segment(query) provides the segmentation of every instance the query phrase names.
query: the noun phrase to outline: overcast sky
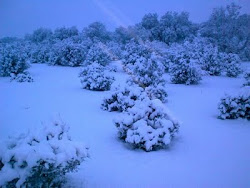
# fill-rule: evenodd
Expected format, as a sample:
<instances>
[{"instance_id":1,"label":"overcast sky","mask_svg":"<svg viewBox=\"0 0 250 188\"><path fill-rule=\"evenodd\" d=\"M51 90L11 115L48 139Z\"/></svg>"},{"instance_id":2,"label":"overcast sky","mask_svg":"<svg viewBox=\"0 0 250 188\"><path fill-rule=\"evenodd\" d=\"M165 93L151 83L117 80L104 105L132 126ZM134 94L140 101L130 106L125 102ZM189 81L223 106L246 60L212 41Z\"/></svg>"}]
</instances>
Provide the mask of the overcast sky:
<instances>
[{"instance_id":1,"label":"overcast sky","mask_svg":"<svg viewBox=\"0 0 250 188\"><path fill-rule=\"evenodd\" d=\"M231 0L0 0L0 37L9 36L22 36L26 33L31 33L35 28L44 27L54 29L61 26L77 26L80 30L91 22L100 21L107 25L107 29L113 29L116 27L121 25L126 26L139 22L142 17L145 13L154 12L159 13L157 14L162 15L167 11L188 11L190 14L190 19L195 22L201 22L207 20L214 7L225 5L233 1ZM237 3L242 6L242 10L245 14L250 12L250 0L236 0Z\"/></svg>"}]
</instances>

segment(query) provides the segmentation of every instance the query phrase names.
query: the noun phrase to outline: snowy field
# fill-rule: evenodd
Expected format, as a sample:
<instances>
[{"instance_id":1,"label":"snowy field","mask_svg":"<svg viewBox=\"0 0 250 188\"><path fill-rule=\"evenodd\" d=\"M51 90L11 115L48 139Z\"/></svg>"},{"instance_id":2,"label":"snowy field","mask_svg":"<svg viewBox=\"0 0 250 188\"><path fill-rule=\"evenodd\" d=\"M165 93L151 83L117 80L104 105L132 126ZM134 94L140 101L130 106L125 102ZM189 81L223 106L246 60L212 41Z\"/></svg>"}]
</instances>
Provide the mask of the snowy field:
<instances>
[{"instance_id":1,"label":"snowy field","mask_svg":"<svg viewBox=\"0 0 250 188\"><path fill-rule=\"evenodd\" d=\"M88 144L90 148L90 158L81 165L78 172L68 175L69 183L68 187L228 187L250 187L250 130L249 121L241 119L235 120L223 120L217 119L217 105L221 97L228 92L238 91L243 83L243 78L213 77L204 77L200 84L192 86L167 84L167 89L169 96L167 106L181 123L180 132L169 149L150 152L146 152L142 150L133 150L116 138L117 130L112 121L119 114L103 111L100 107L103 98L111 92L96 92L82 89L78 76L80 68L61 67L38 64L33 64L29 71L34 78L34 83L24 83L10 82L8 78L0 78L0 135L1 139L7 138L7 136L26 131L42 125L43 121L49 121L59 114L66 123L70 125L72 138ZM124 72L114 73L116 84L124 84L127 76Z\"/></svg>"}]
</instances>

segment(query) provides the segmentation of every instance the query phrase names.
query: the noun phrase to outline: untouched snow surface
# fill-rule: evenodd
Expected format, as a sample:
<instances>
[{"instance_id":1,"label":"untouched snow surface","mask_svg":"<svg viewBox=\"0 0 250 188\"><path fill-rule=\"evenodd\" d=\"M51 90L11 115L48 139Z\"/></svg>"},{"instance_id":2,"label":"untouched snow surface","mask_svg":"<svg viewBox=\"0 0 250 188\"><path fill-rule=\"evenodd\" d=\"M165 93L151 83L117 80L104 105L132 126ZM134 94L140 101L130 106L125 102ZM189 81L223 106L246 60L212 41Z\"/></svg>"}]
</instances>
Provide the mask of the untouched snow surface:
<instances>
[{"instance_id":1,"label":"untouched snow surface","mask_svg":"<svg viewBox=\"0 0 250 188\"><path fill-rule=\"evenodd\" d=\"M250 123L246 120L223 120L217 119L218 112L217 107L220 98L227 92L238 91L243 83L243 78L209 77L204 77L200 85L194 86L167 84L167 89L169 96L167 106L181 123L180 132L169 149L150 152L132 149L117 139L117 131L112 121L119 113L103 111L100 107L103 99L110 92L95 92L82 89L78 76L80 68L59 67L33 64L30 71L34 78L34 83L25 83L9 82L10 78L0 78L0 138L3 139L12 134L24 132L36 126L41 126L41 122L52 120L58 113L67 124L71 127L70 131L73 139L87 144L90 148L90 158L81 165L78 172L68 175L69 183L68 187L194 187L250 187ZM121 72L114 74L117 84L125 83L127 75Z\"/></svg>"}]
</instances>

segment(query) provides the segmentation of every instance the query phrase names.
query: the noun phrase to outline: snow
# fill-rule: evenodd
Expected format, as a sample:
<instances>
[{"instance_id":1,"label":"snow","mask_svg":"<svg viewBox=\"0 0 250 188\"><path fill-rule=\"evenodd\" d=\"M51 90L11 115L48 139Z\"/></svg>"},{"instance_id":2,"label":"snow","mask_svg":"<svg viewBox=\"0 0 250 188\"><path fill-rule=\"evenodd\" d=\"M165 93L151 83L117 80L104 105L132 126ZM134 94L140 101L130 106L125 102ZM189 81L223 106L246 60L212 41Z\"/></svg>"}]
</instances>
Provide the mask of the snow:
<instances>
[{"instance_id":1,"label":"snow","mask_svg":"<svg viewBox=\"0 0 250 188\"><path fill-rule=\"evenodd\" d=\"M181 123L180 132L169 148L153 152L146 152L142 150L133 150L117 138L117 130L112 121L119 113L103 111L100 106L105 96L109 96L111 91L102 92L85 90L81 88L81 84L78 77L80 68L50 66L38 64L33 64L29 70L35 81L31 83L24 83L10 82L10 78L0 78L0 138L5 139L9 134L25 132L37 126L42 126L41 122L51 119L55 114L59 114L66 123L72 128L70 130L73 140L85 142L90 148L90 159L84 161L77 173L68 175L71 187L201 187L250 187L250 143L249 138L250 130L249 121L243 119L233 120L223 120L217 119L218 113L217 107L221 97L228 92L237 92L244 83L244 78L210 77L204 77L200 84L192 86L170 84L166 84L168 95L167 107ZM127 77L123 72L113 73L120 85L125 84Z\"/></svg>"}]
</instances>

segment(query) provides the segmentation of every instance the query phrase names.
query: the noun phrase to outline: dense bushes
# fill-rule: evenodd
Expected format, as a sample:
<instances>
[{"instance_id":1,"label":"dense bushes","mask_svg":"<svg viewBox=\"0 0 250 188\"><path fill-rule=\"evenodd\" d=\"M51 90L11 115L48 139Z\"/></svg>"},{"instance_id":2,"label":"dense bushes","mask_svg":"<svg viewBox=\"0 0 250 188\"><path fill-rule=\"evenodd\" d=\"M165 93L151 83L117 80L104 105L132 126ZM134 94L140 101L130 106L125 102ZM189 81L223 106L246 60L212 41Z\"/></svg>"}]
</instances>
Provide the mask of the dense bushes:
<instances>
[{"instance_id":1,"label":"dense bushes","mask_svg":"<svg viewBox=\"0 0 250 188\"><path fill-rule=\"evenodd\" d=\"M134 107L128 109L128 111L124 113L117 119L114 122L118 130L118 135L120 139L130 144L136 148L141 148L147 151L149 151L164 147L170 144L172 139L178 131L179 127L178 122L173 119L166 108L161 102L161 101L157 99L153 100L146 100L141 101L137 101Z\"/></svg>"},{"instance_id":2,"label":"dense bushes","mask_svg":"<svg viewBox=\"0 0 250 188\"><path fill-rule=\"evenodd\" d=\"M65 182L65 174L76 170L78 165L88 156L88 148L81 143L73 142L69 135L69 127L64 123L60 121L56 121L46 126L39 131L33 131L26 134L22 134L19 136L10 138L5 142L1 144L0 153L0 186L7 187L61 187Z\"/></svg>"},{"instance_id":3,"label":"dense bushes","mask_svg":"<svg viewBox=\"0 0 250 188\"><path fill-rule=\"evenodd\" d=\"M113 84L114 78L111 76L109 76L105 68L101 65L97 63L93 63L89 65L81 70L79 77L81 78L81 83L83 88L85 89L97 91L105 91L110 89L112 82Z\"/></svg>"},{"instance_id":4,"label":"dense bushes","mask_svg":"<svg viewBox=\"0 0 250 188\"><path fill-rule=\"evenodd\" d=\"M23 50L22 52L22 47L21 45L17 43L12 43L14 44L8 44L4 46L4 47L0 49L1 50L0 63L0 76L11 76L9 75L14 74L16 75L20 73L22 73L27 69L28 69L30 65L29 64L27 61L27 55Z\"/></svg>"},{"instance_id":5,"label":"dense bushes","mask_svg":"<svg viewBox=\"0 0 250 188\"><path fill-rule=\"evenodd\" d=\"M219 118L224 119L230 119L243 118L250 119L250 92L248 88L246 88L237 94L231 95L227 95L221 99L218 108L220 112Z\"/></svg>"},{"instance_id":6,"label":"dense bushes","mask_svg":"<svg viewBox=\"0 0 250 188\"><path fill-rule=\"evenodd\" d=\"M250 34L249 26L250 16L247 14L241 14L241 7L233 3L225 7L215 8L210 17L208 21L201 25L202 26L200 30L201 35L210 39L210 41L218 45L220 51L228 53L234 53L240 55L241 59L246 60L250 59L250 52L249 48L250 44L249 38Z\"/></svg>"}]
</instances>

